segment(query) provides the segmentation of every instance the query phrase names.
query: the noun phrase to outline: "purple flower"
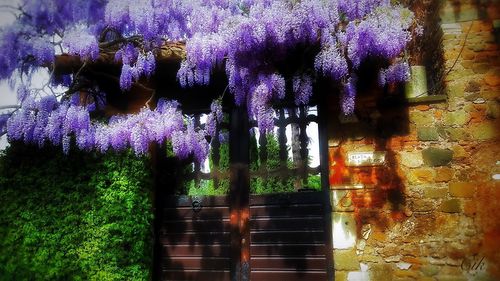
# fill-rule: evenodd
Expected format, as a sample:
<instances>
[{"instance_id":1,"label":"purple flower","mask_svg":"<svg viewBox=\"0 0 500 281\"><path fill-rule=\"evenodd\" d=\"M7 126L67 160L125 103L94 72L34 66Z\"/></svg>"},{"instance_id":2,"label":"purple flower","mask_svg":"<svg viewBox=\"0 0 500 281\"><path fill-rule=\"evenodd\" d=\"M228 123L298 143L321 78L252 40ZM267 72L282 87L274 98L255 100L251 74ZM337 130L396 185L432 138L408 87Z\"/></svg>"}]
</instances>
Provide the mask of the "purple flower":
<instances>
[{"instance_id":1,"label":"purple flower","mask_svg":"<svg viewBox=\"0 0 500 281\"><path fill-rule=\"evenodd\" d=\"M78 55L84 59L96 60L99 55L99 49L96 37L91 33L87 27L82 24L77 24L72 28L67 31L64 36L63 41L64 45L68 48L69 53Z\"/></svg>"},{"instance_id":2,"label":"purple flower","mask_svg":"<svg viewBox=\"0 0 500 281\"><path fill-rule=\"evenodd\" d=\"M130 89L132 85L133 73L133 69L127 64L123 64L122 69L122 71L120 77L120 88L123 90L130 90Z\"/></svg>"}]
</instances>

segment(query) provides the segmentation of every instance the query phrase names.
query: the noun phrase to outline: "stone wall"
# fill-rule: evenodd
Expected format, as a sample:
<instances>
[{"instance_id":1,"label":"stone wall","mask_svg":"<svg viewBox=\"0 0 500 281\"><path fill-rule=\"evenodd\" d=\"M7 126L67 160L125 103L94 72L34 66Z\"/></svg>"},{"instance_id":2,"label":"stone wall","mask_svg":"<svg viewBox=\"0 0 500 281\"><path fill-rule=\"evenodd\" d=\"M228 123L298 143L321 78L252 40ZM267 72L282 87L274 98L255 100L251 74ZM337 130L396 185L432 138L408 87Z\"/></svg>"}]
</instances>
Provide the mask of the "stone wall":
<instances>
[{"instance_id":1,"label":"stone wall","mask_svg":"<svg viewBox=\"0 0 500 281\"><path fill-rule=\"evenodd\" d=\"M442 11L442 22L446 96L444 100L424 98L409 105L382 105L367 97L360 96L357 120L330 122L329 134L331 199L333 208L333 232L335 280L430 280L500 280L500 44L495 39L494 25L499 25L500 13L500 1L446 1ZM385 164L380 166L348 166L348 154L355 152L385 151ZM329 113L336 114L336 101L332 101Z\"/></svg>"}]
</instances>

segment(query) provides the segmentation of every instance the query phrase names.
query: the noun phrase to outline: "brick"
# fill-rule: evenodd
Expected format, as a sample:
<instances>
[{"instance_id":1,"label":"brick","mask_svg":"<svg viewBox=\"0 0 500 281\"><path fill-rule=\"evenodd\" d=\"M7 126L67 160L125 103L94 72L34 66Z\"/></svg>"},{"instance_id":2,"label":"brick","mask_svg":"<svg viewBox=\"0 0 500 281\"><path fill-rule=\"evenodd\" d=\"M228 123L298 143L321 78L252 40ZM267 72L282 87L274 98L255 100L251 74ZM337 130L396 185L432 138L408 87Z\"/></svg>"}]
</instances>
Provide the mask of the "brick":
<instances>
[{"instance_id":1,"label":"brick","mask_svg":"<svg viewBox=\"0 0 500 281\"><path fill-rule=\"evenodd\" d=\"M416 109L420 111L426 111L430 109L430 106L428 105L419 105L415 106Z\"/></svg>"},{"instance_id":2,"label":"brick","mask_svg":"<svg viewBox=\"0 0 500 281\"><path fill-rule=\"evenodd\" d=\"M454 170L448 167L442 167L437 169L436 170L436 174L435 181L438 182L448 182L453 178L454 174Z\"/></svg>"},{"instance_id":3,"label":"brick","mask_svg":"<svg viewBox=\"0 0 500 281\"><path fill-rule=\"evenodd\" d=\"M462 211L461 204L460 200L456 199L451 199L449 200L444 201L441 203L440 210L441 212L450 213L459 213Z\"/></svg>"},{"instance_id":4,"label":"brick","mask_svg":"<svg viewBox=\"0 0 500 281\"><path fill-rule=\"evenodd\" d=\"M471 182L452 182L450 183L449 184L449 191L451 196L453 197L472 198L475 192L476 184Z\"/></svg>"},{"instance_id":5,"label":"brick","mask_svg":"<svg viewBox=\"0 0 500 281\"><path fill-rule=\"evenodd\" d=\"M448 149L432 148L433 147L422 150L422 154L423 158L425 164L433 167L440 166L444 166L449 164L453 158L453 151Z\"/></svg>"},{"instance_id":6,"label":"brick","mask_svg":"<svg viewBox=\"0 0 500 281\"><path fill-rule=\"evenodd\" d=\"M336 270L355 271L359 271L360 269L360 265L356 253L355 249L351 249L353 250L335 250L333 254L334 254L334 267Z\"/></svg>"},{"instance_id":7,"label":"brick","mask_svg":"<svg viewBox=\"0 0 500 281\"><path fill-rule=\"evenodd\" d=\"M423 141L436 141L439 139L439 135L436 127L418 127L417 130L417 134L418 140Z\"/></svg>"}]
</instances>

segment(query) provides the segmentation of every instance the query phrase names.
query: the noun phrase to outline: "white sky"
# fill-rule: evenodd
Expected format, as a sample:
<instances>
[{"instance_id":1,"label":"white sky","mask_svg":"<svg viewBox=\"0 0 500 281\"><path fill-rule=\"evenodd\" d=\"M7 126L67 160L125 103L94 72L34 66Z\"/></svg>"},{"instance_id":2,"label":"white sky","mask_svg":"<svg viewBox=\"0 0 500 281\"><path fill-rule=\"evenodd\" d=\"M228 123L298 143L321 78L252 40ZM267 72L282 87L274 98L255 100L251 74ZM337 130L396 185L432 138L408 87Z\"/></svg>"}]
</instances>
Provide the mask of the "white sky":
<instances>
[{"instance_id":1,"label":"white sky","mask_svg":"<svg viewBox=\"0 0 500 281\"><path fill-rule=\"evenodd\" d=\"M17 97L15 89L10 88L7 81L0 81L0 106L11 105L17 103ZM14 15L10 12L10 9L5 9L0 9L0 28L7 25L11 24L15 19ZM1 0L0 5L14 5L12 6L18 5L18 1L14 0ZM7 144L6 135L0 137L0 149L4 149Z\"/></svg>"}]
</instances>

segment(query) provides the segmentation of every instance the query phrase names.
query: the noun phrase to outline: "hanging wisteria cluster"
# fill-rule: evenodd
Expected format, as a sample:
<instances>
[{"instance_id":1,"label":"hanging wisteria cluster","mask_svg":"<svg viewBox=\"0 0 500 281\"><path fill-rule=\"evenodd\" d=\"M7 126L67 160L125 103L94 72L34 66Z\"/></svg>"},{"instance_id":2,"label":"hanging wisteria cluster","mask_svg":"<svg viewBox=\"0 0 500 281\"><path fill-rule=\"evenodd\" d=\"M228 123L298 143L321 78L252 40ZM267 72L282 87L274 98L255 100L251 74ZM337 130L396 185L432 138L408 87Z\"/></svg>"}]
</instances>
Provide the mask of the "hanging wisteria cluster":
<instances>
[{"instance_id":1,"label":"hanging wisteria cluster","mask_svg":"<svg viewBox=\"0 0 500 281\"><path fill-rule=\"evenodd\" d=\"M312 94L315 79L320 76L339 82L343 89L341 93L342 109L345 114L353 114L356 92L357 72L362 62L370 58L378 58L392 64L379 72L381 85L408 79L409 67L402 57L404 49L411 39L414 18L412 12L390 0L108 0L49 0L45 1L23 0L18 7L8 7L17 12L18 18L13 24L2 29L0 33L0 79L11 79L22 89L20 97L21 108L14 111L9 119L1 114L9 139L42 145L49 143L62 146L66 152L73 141L79 149L119 150L131 147L139 154L146 153L151 142L171 141L175 154L182 158L192 155L200 162L208 155L207 135L214 136L216 125L222 118L222 107L220 99L213 103L204 128L197 127L183 115L178 104L173 101L160 100L155 109L144 108L139 113L113 117L106 122L91 120L89 113L98 106L92 103L81 104L68 97L78 91L78 73L62 77L50 77L50 86L65 86L68 90L63 98L43 94L30 88L29 79L15 79L21 75L27 78L38 68L51 68L56 54L66 53L80 57L82 61L91 63L99 58L100 53L112 48L115 61L122 65L119 84L123 91L128 91L140 78L153 76L157 63L155 57L165 42L186 41L186 59L181 63L177 74L178 82L184 87L209 84L214 69L224 69L228 78L228 88L238 106L246 106L250 117L256 119L260 130L272 133L274 124L272 103L287 96L286 89L291 89L296 104L307 104ZM290 53L308 46L316 51L304 65L310 67L298 67L293 75L281 73L278 66L291 57Z\"/></svg>"}]
</instances>

